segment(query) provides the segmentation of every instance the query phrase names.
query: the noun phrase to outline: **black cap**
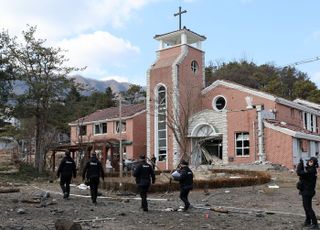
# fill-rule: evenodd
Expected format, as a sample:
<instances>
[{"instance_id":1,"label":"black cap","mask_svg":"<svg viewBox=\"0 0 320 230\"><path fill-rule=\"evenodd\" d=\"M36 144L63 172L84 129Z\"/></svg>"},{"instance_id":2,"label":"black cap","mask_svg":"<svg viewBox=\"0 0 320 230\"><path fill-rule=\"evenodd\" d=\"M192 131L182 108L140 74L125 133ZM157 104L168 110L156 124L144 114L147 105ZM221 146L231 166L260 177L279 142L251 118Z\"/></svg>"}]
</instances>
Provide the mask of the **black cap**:
<instances>
[{"instance_id":1,"label":"black cap","mask_svg":"<svg viewBox=\"0 0 320 230\"><path fill-rule=\"evenodd\" d=\"M184 165L188 166L190 164L185 160L181 160L180 163L180 165Z\"/></svg>"},{"instance_id":2,"label":"black cap","mask_svg":"<svg viewBox=\"0 0 320 230\"><path fill-rule=\"evenodd\" d=\"M314 166L316 167L320 166L318 164L318 159L316 157L312 157L307 161L313 161Z\"/></svg>"},{"instance_id":3,"label":"black cap","mask_svg":"<svg viewBox=\"0 0 320 230\"><path fill-rule=\"evenodd\" d=\"M307 160L309 161L318 162L318 159L315 157L311 157L311 158Z\"/></svg>"},{"instance_id":4,"label":"black cap","mask_svg":"<svg viewBox=\"0 0 320 230\"><path fill-rule=\"evenodd\" d=\"M70 151L68 150L66 150L65 153L66 156L70 156Z\"/></svg>"},{"instance_id":5,"label":"black cap","mask_svg":"<svg viewBox=\"0 0 320 230\"><path fill-rule=\"evenodd\" d=\"M141 154L139 158L142 160L145 160L146 158L144 154Z\"/></svg>"}]
</instances>

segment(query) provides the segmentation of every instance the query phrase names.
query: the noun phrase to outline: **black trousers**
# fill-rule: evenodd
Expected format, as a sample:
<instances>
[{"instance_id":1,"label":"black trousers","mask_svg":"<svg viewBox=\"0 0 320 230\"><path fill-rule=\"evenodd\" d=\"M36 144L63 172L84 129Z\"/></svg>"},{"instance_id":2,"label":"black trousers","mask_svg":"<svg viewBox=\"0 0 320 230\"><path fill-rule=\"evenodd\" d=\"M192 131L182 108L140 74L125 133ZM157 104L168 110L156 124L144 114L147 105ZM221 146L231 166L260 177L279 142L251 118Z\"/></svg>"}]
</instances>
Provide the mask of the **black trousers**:
<instances>
[{"instance_id":1,"label":"black trousers","mask_svg":"<svg viewBox=\"0 0 320 230\"><path fill-rule=\"evenodd\" d=\"M313 196L307 196L303 195L302 197L304 210L306 216L305 223L311 224L309 223L316 224L317 224L317 219L314 211L312 207L312 200Z\"/></svg>"},{"instance_id":2,"label":"black trousers","mask_svg":"<svg viewBox=\"0 0 320 230\"><path fill-rule=\"evenodd\" d=\"M61 176L60 181L60 186L61 188L63 193L68 195L66 196L68 197L70 193L70 185L72 177L69 177Z\"/></svg>"},{"instance_id":3,"label":"black trousers","mask_svg":"<svg viewBox=\"0 0 320 230\"><path fill-rule=\"evenodd\" d=\"M91 181L89 182L90 190L91 198L93 203L96 203L98 191L99 181L99 177L96 177L88 179Z\"/></svg>"},{"instance_id":4,"label":"black trousers","mask_svg":"<svg viewBox=\"0 0 320 230\"><path fill-rule=\"evenodd\" d=\"M141 201L141 206L144 211L147 211L148 209L147 197L147 193L149 188L149 185L140 186L139 184L138 188L140 193Z\"/></svg>"},{"instance_id":5,"label":"black trousers","mask_svg":"<svg viewBox=\"0 0 320 230\"><path fill-rule=\"evenodd\" d=\"M185 210L189 208L190 204L188 198L189 193L191 189L180 188L180 199L184 202Z\"/></svg>"}]
</instances>

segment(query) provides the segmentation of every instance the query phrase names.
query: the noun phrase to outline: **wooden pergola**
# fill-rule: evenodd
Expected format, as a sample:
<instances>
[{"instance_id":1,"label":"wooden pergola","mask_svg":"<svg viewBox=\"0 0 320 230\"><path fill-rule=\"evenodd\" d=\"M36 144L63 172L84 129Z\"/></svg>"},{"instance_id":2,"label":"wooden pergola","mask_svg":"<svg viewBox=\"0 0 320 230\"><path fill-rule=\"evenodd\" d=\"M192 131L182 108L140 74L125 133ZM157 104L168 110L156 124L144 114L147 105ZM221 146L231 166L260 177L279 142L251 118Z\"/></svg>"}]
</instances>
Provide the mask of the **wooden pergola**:
<instances>
[{"instance_id":1,"label":"wooden pergola","mask_svg":"<svg viewBox=\"0 0 320 230\"><path fill-rule=\"evenodd\" d=\"M79 143L75 145L66 144L58 145L51 147L50 150L52 153L51 155L52 163L51 167L52 171L55 171L55 164L56 166L55 157L57 152L66 151L70 151L71 155L74 160L78 153L79 154L84 153L84 159L85 157L88 161L90 157L90 153L95 151L96 150L101 150L102 152L101 159L100 159L102 164L105 165L107 159L110 159L111 163L111 165L116 171L119 170L119 151L114 151L119 149L120 143L121 142L117 139L109 139L107 140L97 140L89 142ZM133 141L123 140L122 141L122 146L131 145ZM108 153L110 149L110 153L108 157L108 154Z\"/></svg>"}]
</instances>

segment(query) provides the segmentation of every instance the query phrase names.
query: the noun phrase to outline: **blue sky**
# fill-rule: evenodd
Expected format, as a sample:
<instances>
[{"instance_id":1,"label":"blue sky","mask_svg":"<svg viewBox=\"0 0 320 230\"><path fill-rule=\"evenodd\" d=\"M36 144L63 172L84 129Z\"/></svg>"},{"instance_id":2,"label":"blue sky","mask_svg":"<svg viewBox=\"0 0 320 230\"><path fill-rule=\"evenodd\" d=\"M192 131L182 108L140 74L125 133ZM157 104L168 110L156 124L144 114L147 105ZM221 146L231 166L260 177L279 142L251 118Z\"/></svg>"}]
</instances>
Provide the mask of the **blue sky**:
<instances>
[{"instance_id":1,"label":"blue sky","mask_svg":"<svg viewBox=\"0 0 320 230\"><path fill-rule=\"evenodd\" d=\"M172 16L180 5L188 12L182 16L182 25L208 38L203 44L203 49L206 53L206 62L220 63L243 59L259 64L272 63L279 67L299 61L320 56L320 17L318 12L320 8L320 0L303 1L299 0L90 0L30 0L26 1L18 0L0 0L0 28L9 30L10 35L18 35L29 24L38 26L38 37L47 39L48 45L61 47L68 50L67 56L71 59L69 65L88 68L80 75L100 80L114 79L142 85L146 85L146 71L155 60L158 43L153 39L154 35L170 32L178 29L178 18ZM320 61L295 66L300 70L307 73L310 78L320 87Z\"/></svg>"}]
</instances>

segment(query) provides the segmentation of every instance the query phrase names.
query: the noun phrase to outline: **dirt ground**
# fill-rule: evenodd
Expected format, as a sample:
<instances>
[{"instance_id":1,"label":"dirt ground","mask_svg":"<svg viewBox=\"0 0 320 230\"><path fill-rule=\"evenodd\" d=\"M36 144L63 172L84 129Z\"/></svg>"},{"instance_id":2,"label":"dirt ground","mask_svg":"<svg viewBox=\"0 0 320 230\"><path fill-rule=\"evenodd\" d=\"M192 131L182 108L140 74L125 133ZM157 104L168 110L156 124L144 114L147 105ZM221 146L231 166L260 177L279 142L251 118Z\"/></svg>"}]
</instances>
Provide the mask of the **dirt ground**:
<instances>
[{"instance_id":1,"label":"dirt ground","mask_svg":"<svg viewBox=\"0 0 320 230\"><path fill-rule=\"evenodd\" d=\"M304 218L301 198L295 186L298 177L293 172L270 171L273 180L269 184L251 187L209 189L208 191L194 190L190 193L190 201L193 207L186 212L171 211L182 205L178 192L149 194L149 212L144 212L139 209L141 201L136 198L140 197L132 195L122 196L106 191L100 190L103 196L99 197L97 206L93 205L89 197L89 190L81 190L75 187L71 187L71 193L84 196L71 196L69 200L63 200L58 182L34 183L26 185L19 184L20 192L0 194L0 229L55 229L54 224L57 219L64 218L72 220L81 224L82 229L193 229L274 229L301 229ZM50 192L50 197L42 200L42 205L38 203L31 203L35 197L44 195L43 191ZM320 214L320 206L316 204L320 201L320 186L318 185L318 196L314 200L314 208L316 213ZM209 210L220 208L229 213L223 213ZM279 188L270 189L267 185L278 185ZM156 198L160 200L152 200Z\"/></svg>"}]
</instances>

